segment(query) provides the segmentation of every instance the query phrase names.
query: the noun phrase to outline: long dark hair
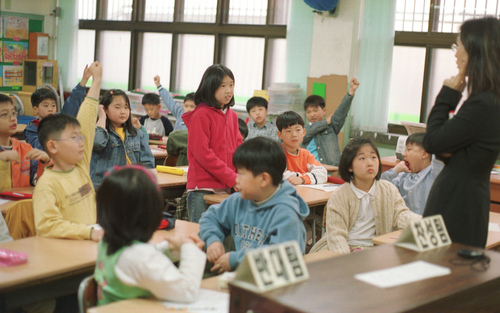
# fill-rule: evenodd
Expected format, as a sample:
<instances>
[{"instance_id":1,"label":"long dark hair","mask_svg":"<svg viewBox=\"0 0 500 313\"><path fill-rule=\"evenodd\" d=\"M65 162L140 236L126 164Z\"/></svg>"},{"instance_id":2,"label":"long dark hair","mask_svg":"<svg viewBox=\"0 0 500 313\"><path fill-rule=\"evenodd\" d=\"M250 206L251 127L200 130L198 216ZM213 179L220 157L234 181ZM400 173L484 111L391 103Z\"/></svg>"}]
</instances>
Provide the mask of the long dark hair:
<instances>
[{"instance_id":1,"label":"long dark hair","mask_svg":"<svg viewBox=\"0 0 500 313\"><path fill-rule=\"evenodd\" d=\"M216 90L220 87L225 76L229 77L235 82L233 73L230 69L225 66L221 64L214 64L208 68L203 75L202 79L198 88L195 94L195 104L206 103L208 106L220 109L222 109L218 103L215 98L215 94ZM234 94L229 103L224 107L231 107L235 105Z\"/></svg>"},{"instance_id":2,"label":"long dark hair","mask_svg":"<svg viewBox=\"0 0 500 313\"><path fill-rule=\"evenodd\" d=\"M497 18L491 17L486 18L466 20L461 26L460 39L468 55L468 61L465 74L469 77L467 89L470 96L482 92L491 92L498 98L500 98L500 22Z\"/></svg>"},{"instance_id":3,"label":"long dark hair","mask_svg":"<svg viewBox=\"0 0 500 313\"><path fill-rule=\"evenodd\" d=\"M109 106L115 97L119 96L124 97L125 100L129 109L129 117L122 126L131 136L135 136L137 133L136 128L132 124L132 116L130 108L130 102L128 97L126 93L119 89L114 89L106 92L103 97L100 103L103 105L106 110L108 110ZM106 129L111 132L112 129L112 124L108 117L106 119Z\"/></svg>"}]
</instances>

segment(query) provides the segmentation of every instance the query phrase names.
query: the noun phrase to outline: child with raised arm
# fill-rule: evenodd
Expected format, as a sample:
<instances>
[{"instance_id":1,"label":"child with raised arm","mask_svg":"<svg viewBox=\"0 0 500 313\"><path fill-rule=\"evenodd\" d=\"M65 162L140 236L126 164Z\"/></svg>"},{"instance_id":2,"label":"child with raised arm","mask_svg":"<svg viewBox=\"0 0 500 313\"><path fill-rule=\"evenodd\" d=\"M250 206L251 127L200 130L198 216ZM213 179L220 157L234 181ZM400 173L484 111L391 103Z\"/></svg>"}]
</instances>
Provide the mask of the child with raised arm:
<instances>
[{"instance_id":1,"label":"child with raised arm","mask_svg":"<svg viewBox=\"0 0 500 313\"><path fill-rule=\"evenodd\" d=\"M35 224L37 235L45 237L76 239L90 239L98 242L102 235L102 230L94 229L91 225L96 224L96 215L95 192L89 174L89 169L94 135L99 93L102 75L102 67L97 61L88 66L93 79L92 84L76 118L66 114L50 115L41 121L39 127L39 138L40 142L53 161L53 165L47 167L43 175L38 182L33 195L33 204Z\"/></svg>"},{"instance_id":2,"label":"child with raised arm","mask_svg":"<svg viewBox=\"0 0 500 313\"><path fill-rule=\"evenodd\" d=\"M176 122L174 126L174 131L181 130L186 130L187 128L181 116L185 113L189 112L195 109L196 106L194 97L195 95L194 93L190 93L185 96L183 106L180 106L172 97L168 91L161 85L160 81L160 77L158 75L154 77L155 86L156 85L159 92L160 96L166 105L169 110L176 119Z\"/></svg>"},{"instance_id":3,"label":"child with raised arm","mask_svg":"<svg viewBox=\"0 0 500 313\"><path fill-rule=\"evenodd\" d=\"M187 153L189 165L189 170L187 176L187 205L190 221L197 222L208 206L203 198L206 194L217 192L221 193L230 191L236 184L236 172L232 162L232 157L236 148L243 142L239 131L237 114L231 108L234 104L234 76L230 69L219 63L211 66L205 71L195 96L196 106L195 110L185 113L182 117L188 128L188 148Z\"/></svg>"},{"instance_id":4,"label":"child with raised arm","mask_svg":"<svg viewBox=\"0 0 500 313\"><path fill-rule=\"evenodd\" d=\"M305 99L304 107L307 119L309 123L305 126L306 134L301 146L311 152L317 160L323 164L338 166L341 153L338 141L338 135L343 126L351 105L355 93L359 85L357 78L351 78L350 85L348 92L342 100L339 106L334 113L325 117L326 113L325 100L322 96L312 95Z\"/></svg>"},{"instance_id":5,"label":"child with raised arm","mask_svg":"<svg viewBox=\"0 0 500 313\"><path fill-rule=\"evenodd\" d=\"M141 125L136 118L132 118L129 99L127 95L124 91L117 89L106 91L101 101L98 111L98 119L94 138L90 172L94 188L98 188L104 177L104 173L110 168L116 165L121 166L129 164L140 164L148 168L155 168L155 162L149 144L149 139L148 134L141 130Z\"/></svg>"},{"instance_id":6,"label":"child with raised arm","mask_svg":"<svg viewBox=\"0 0 500 313\"><path fill-rule=\"evenodd\" d=\"M327 182L327 171L314 157L309 151L300 147L306 131L304 128L304 121L300 115L292 111L288 111L278 116L276 123L278 130L278 137L283 141L282 145L287 159L287 166L284 174L284 178L294 185L307 184L321 184Z\"/></svg>"},{"instance_id":7,"label":"child with raised arm","mask_svg":"<svg viewBox=\"0 0 500 313\"><path fill-rule=\"evenodd\" d=\"M247 102L246 108L249 115L252 120L248 125L248 134L247 139L255 138L256 137L261 136L270 138L274 140L279 141L277 134L278 130L275 125L268 121L267 122L268 106L268 102L265 98L259 97L251 97Z\"/></svg>"},{"instance_id":8,"label":"child with raised arm","mask_svg":"<svg viewBox=\"0 0 500 313\"><path fill-rule=\"evenodd\" d=\"M140 118L139 120L141 124L145 127L148 134L158 135L163 136L168 136L173 129L173 127L169 120L164 116L162 116L160 112L161 108L160 100L159 96L154 93L148 93L143 96L142 100L142 104L146 111L147 115Z\"/></svg>"},{"instance_id":9,"label":"child with raised arm","mask_svg":"<svg viewBox=\"0 0 500 313\"><path fill-rule=\"evenodd\" d=\"M23 135L27 143L28 143L34 148L44 150L38 139L38 126L42 119L50 115L56 114L57 108L57 97L50 89L44 88L40 88L31 94L31 101L34 112L38 117L29 123L23 132ZM80 83L75 86L62 108L61 112L72 116L76 116L81 105L86 95L86 91L85 87L90 77L90 73L86 65Z\"/></svg>"},{"instance_id":10,"label":"child with raised arm","mask_svg":"<svg viewBox=\"0 0 500 313\"><path fill-rule=\"evenodd\" d=\"M218 273L234 270L243 259L247 251L252 249L293 240L297 241L304 254L305 248L306 234L303 221L309 214L309 208L293 186L283 178L283 173L286 167L286 159L284 151L277 142L265 137L258 137L246 141L236 149L233 158L233 163L239 172L235 183L240 192L233 194L221 203L211 206L202 216L200 220L200 235L207 245L207 260L215 265L210 270ZM234 238L236 251L226 252L223 245L224 239L231 234Z\"/></svg>"},{"instance_id":11,"label":"child with raised arm","mask_svg":"<svg viewBox=\"0 0 500 313\"><path fill-rule=\"evenodd\" d=\"M163 209L163 201L153 174L143 167L136 165L128 165L112 172L99 187L96 196L98 219L105 232L103 238L98 245L98 254L94 276L98 285L98 305L139 297L155 297L162 300L178 302L193 302L197 298L205 266L206 256L201 250L204 244L195 233L188 238L165 236L164 241L155 246L147 243L160 225ZM179 269L172 263L180 259Z\"/></svg>"}]
</instances>

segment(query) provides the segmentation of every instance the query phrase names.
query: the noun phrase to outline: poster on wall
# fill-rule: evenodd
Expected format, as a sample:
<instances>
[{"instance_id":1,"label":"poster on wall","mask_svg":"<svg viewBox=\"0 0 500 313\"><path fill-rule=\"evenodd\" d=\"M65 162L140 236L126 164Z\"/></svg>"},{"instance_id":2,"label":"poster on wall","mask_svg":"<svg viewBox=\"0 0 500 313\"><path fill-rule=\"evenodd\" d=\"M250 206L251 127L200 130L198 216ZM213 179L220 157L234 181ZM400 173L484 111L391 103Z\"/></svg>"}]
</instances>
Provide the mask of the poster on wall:
<instances>
[{"instance_id":1,"label":"poster on wall","mask_svg":"<svg viewBox=\"0 0 500 313\"><path fill-rule=\"evenodd\" d=\"M26 42L6 41L2 41L2 48L3 62L23 62L23 60L28 58L28 43Z\"/></svg>"},{"instance_id":2,"label":"poster on wall","mask_svg":"<svg viewBox=\"0 0 500 313\"><path fill-rule=\"evenodd\" d=\"M16 40L22 39L27 40L29 39L29 19L20 17L5 16L3 17L4 35L5 38L12 38Z\"/></svg>"},{"instance_id":3,"label":"poster on wall","mask_svg":"<svg viewBox=\"0 0 500 313\"><path fill-rule=\"evenodd\" d=\"M23 67L21 66L10 66L4 65L3 68L2 72L3 80L3 86L21 86L22 84L22 76Z\"/></svg>"}]
</instances>

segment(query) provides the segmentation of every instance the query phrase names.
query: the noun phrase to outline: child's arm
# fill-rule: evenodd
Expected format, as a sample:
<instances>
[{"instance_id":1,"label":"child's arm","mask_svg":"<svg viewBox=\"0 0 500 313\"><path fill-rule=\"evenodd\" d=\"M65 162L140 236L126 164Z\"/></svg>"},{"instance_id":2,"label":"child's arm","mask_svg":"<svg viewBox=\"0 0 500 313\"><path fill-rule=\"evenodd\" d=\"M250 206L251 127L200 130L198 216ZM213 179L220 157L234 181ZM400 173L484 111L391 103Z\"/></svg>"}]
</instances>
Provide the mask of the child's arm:
<instances>
[{"instance_id":1,"label":"child's arm","mask_svg":"<svg viewBox=\"0 0 500 313\"><path fill-rule=\"evenodd\" d=\"M147 168L155 168L155 159L149 146L149 136L142 131L139 132L135 135L140 137L141 146L138 163L139 163Z\"/></svg>"},{"instance_id":2,"label":"child's arm","mask_svg":"<svg viewBox=\"0 0 500 313\"><path fill-rule=\"evenodd\" d=\"M160 78L158 75L154 77L155 86L156 85L159 92L160 96L167 107L169 111L173 112L171 113L178 119L182 117L180 116L184 113L184 109L175 101L167 90L162 86L161 87Z\"/></svg>"},{"instance_id":3,"label":"child's arm","mask_svg":"<svg viewBox=\"0 0 500 313\"><path fill-rule=\"evenodd\" d=\"M164 117L166 116L161 116L161 120L165 131L165 136L167 136L173 131L173 127L171 123L168 118Z\"/></svg>"},{"instance_id":4,"label":"child's arm","mask_svg":"<svg viewBox=\"0 0 500 313\"><path fill-rule=\"evenodd\" d=\"M103 105L99 105L97 114L98 116L98 120L96 124L94 137L93 144L93 151L98 152L105 148L109 139L109 135L106 128L106 119L107 117Z\"/></svg>"},{"instance_id":5,"label":"child's arm","mask_svg":"<svg viewBox=\"0 0 500 313\"><path fill-rule=\"evenodd\" d=\"M332 118L330 115L327 119L329 119L328 124L330 124L336 134L338 134L342 128L344 124L349 110L355 93L358 88L360 84L358 80L354 76L350 81L350 87L348 93L344 97L341 102L339 106L334 113Z\"/></svg>"},{"instance_id":6,"label":"child's arm","mask_svg":"<svg viewBox=\"0 0 500 313\"><path fill-rule=\"evenodd\" d=\"M323 131L329 127L329 122L328 124L326 120L322 120L322 121L315 122L311 124L307 122L305 126L306 133L300 146L306 149L312 139L319 133Z\"/></svg>"},{"instance_id":7,"label":"child's arm","mask_svg":"<svg viewBox=\"0 0 500 313\"><path fill-rule=\"evenodd\" d=\"M234 210L241 205L239 201L235 201L236 197L240 197L239 195L235 194L226 199L219 204L211 205L202 215L199 221L200 226L200 230L199 234L201 239L206 243L207 249L207 256L208 254L208 249L216 242L223 242L226 237L231 233L231 226L234 222ZM213 263L214 259L220 256L221 250L214 247L214 253L210 253L210 257L209 261Z\"/></svg>"},{"instance_id":8,"label":"child's arm","mask_svg":"<svg viewBox=\"0 0 500 313\"><path fill-rule=\"evenodd\" d=\"M38 139L38 126L32 123L29 123L26 127L23 132L23 136L28 144L29 144L34 148L38 149L43 150L43 148Z\"/></svg>"},{"instance_id":9,"label":"child's arm","mask_svg":"<svg viewBox=\"0 0 500 313\"><path fill-rule=\"evenodd\" d=\"M399 186L403 181L403 175L398 175L402 172L406 173L410 173L410 171L406 165L404 161L401 161L393 168L382 173L380 178L384 180L390 181L392 183L396 186Z\"/></svg>"},{"instance_id":10,"label":"child's arm","mask_svg":"<svg viewBox=\"0 0 500 313\"><path fill-rule=\"evenodd\" d=\"M423 217L413 212L407 207L405 202L398 190L395 186L391 185L390 196L394 200L394 204L392 208L393 223L392 227L397 230L400 229L404 229L408 226L410 222L415 220L419 220Z\"/></svg>"},{"instance_id":11,"label":"child's arm","mask_svg":"<svg viewBox=\"0 0 500 313\"><path fill-rule=\"evenodd\" d=\"M306 158L307 173L300 176L304 180L303 184L321 184L326 182L328 174L326 169L318 162L310 152L304 149L301 149L300 153L303 154L303 157Z\"/></svg>"},{"instance_id":12,"label":"child's arm","mask_svg":"<svg viewBox=\"0 0 500 313\"><path fill-rule=\"evenodd\" d=\"M86 65L80 83L75 86L70 95L63 106L61 113L68 114L75 117L78 113L80 106L85 99L86 93L85 87L88 80L91 76L88 65Z\"/></svg>"},{"instance_id":13,"label":"child's arm","mask_svg":"<svg viewBox=\"0 0 500 313\"><path fill-rule=\"evenodd\" d=\"M140 130L148 139L149 141L149 136L146 128L141 123L137 117L132 117L131 122L132 120L132 125L136 128Z\"/></svg>"},{"instance_id":14,"label":"child's arm","mask_svg":"<svg viewBox=\"0 0 500 313\"><path fill-rule=\"evenodd\" d=\"M9 150L11 151L0 151L0 160L8 162L12 162L19 163L21 160L18 152L14 150Z\"/></svg>"},{"instance_id":15,"label":"child's arm","mask_svg":"<svg viewBox=\"0 0 500 313\"><path fill-rule=\"evenodd\" d=\"M340 193L341 189L339 189L333 193L329 200L325 209L327 210L326 215L326 230L327 242L329 250L343 254L349 254L350 250L347 242L349 230L350 210L356 209L350 207L348 202L341 199ZM345 185L350 188L348 184Z\"/></svg>"}]
</instances>

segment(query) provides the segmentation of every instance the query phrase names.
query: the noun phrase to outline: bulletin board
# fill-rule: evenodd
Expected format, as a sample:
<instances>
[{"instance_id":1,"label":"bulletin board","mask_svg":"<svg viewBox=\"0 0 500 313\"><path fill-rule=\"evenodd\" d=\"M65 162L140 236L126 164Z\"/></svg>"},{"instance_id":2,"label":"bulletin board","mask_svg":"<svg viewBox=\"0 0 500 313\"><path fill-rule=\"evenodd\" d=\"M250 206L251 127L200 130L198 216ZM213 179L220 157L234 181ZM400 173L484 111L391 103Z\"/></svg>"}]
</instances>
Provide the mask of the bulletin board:
<instances>
[{"instance_id":1,"label":"bulletin board","mask_svg":"<svg viewBox=\"0 0 500 313\"><path fill-rule=\"evenodd\" d=\"M333 114L339 105L340 105L341 101L347 92L348 81L348 77L345 75L334 75L330 75L322 76L318 78L312 77L307 77L307 96L315 94L321 96L325 99L326 107L326 114L328 115Z\"/></svg>"}]
</instances>

